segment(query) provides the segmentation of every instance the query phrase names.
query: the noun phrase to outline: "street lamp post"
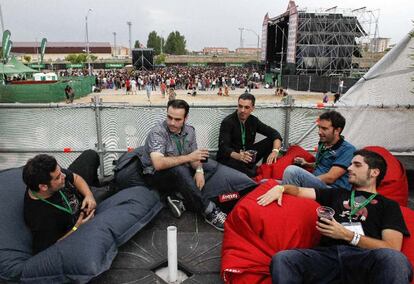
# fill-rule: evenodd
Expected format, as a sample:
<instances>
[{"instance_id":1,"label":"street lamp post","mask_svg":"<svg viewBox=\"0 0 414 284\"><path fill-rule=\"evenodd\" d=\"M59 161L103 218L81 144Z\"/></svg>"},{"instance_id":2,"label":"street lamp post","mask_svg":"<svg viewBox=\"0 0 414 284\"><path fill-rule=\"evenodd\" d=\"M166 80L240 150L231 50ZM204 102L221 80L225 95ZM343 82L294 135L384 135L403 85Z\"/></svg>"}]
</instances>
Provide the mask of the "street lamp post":
<instances>
[{"instance_id":1,"label":"street lamp post","mask_svg":"<svg viewBox=\"0 0 414 284\"><path fill-rule=\"evenodd\" d=\"M117 33L115 32L113 32L114 40L114 57L118 56L117 55L117 50L116 41L116 37Z\"/></svg>"},{"instance_id":2,"label":"street lamp post","mask_svg":"<svg viewBox=\"0 0 414 284\"><path fill-rule=\"evenodd\" d=\"M131 35L131 27L132 23L131 21L127 21L127 23L129 31L129 51L131 58L132 56L132 50Z\"/></svg>"},{"instance_id":3,"label":"street lamp post","mask_svg":"<svg viewBox=\"0 0 414 284\"><path fill-rule=\"evenodd\" d=\"M90 77L92 74L91 70L90 57L89 41L88 28L88 16L90 11L91 13L92 9L88 9L87 13L85 17L86 35L86 49L87 55L88 69L88 73Z\"/></svg>"},{"instance_id":4,"label":"street lamp post","mask_svg":"<svg viewBox=\"0 0 414 284\"><path fill-rule=\"evenodd\" d=\"M260 59L259 50L260 38L259 34L253 30L246 28L243 29L249 31L253 33L257 36L257 61L259 65Z\"/></svg>"}]
</instances>

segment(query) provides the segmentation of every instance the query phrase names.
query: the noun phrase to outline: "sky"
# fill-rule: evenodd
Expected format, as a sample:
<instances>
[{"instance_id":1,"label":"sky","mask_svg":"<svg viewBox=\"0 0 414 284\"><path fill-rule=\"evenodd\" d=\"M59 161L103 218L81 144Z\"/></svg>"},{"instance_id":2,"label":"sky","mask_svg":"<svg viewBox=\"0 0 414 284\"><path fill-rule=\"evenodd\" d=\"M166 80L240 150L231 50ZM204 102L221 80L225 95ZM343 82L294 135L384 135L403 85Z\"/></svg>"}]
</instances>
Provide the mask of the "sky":
<instances>
[{"instance_id":1,"label":"sky","mask_svg":"<svg viewBox=\"0 0 414 284\"><path fill-rule=\"evenodd\" d=\"M185 36L188 50L200 50L204 47L227 47L232 51L240 46L240 27L250 29L261 35L261 26L266 12L273 18L287 10L288 0L203 0L152 0L148 1L136 0L25 0L0 0L3 17L4 27L10 30L12 41L40 41L44 37L53 42L60 41L85 41L85 18L88 13L89 42L109 42L113 44L114 39L113 32L117 33L116 40L118 45L129 47L129 41L127 21L132 22L131 34L132 42L139 40L146 45L148 34L153 30L166 38L170 32L176 30ZM299 0L295 3L300 9L317 10L327 9L336 6L340 9L357 9L365 6L367 11L372 11L363 15L365 19L378 17L378 33L380 37L391 37L391 43L396 43L404 37L414 26L412 22L414 18L414 0L335 0L327 1L305 0ZM244 42L244 47L256 47L257 41L257 34L246 30L243 34ZM370 29L374 34L374 25Z\"/></svg>"}]
</instances>

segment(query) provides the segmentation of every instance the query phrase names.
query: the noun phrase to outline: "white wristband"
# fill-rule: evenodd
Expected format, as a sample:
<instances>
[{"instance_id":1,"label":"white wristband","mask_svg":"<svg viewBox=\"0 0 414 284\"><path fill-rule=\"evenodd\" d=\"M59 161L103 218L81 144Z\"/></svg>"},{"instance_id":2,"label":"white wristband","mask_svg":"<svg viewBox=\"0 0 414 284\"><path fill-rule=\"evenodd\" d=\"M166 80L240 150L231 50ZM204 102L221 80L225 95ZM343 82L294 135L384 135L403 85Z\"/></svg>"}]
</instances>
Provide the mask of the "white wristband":
<instances>
[{"instance_id":1,"label":"white wristband","mask_svg":"<svg viewBox=\"0 0 414 284\"><path fill-rule=\"evenodd\" d=\"M280 149L275 148L271 150L273 151L271 152L275 152L279 153L280 151Z\"/></svg>"},{"instance_id":2,"label":"white wristband","mask_svg":"<svg viewBox=\"0 0 414 284\"><path fill-rule=\"evenodd\" d=\"M353 239L350 242L351 245L356 246L357 246L360 240L361 236L361 235L355 232L354 233Z\"/></svg>"},{"instance_id":3,"label":"white wristband","mask_svg":"<svg viewBox=\"0 0 414 284\"><path fill-rule=\"evenodd\" d=\"M204 171L202 167L198 167L196 170L196 173L200 173L204 174Z\"/></svg>"}]
</instances>

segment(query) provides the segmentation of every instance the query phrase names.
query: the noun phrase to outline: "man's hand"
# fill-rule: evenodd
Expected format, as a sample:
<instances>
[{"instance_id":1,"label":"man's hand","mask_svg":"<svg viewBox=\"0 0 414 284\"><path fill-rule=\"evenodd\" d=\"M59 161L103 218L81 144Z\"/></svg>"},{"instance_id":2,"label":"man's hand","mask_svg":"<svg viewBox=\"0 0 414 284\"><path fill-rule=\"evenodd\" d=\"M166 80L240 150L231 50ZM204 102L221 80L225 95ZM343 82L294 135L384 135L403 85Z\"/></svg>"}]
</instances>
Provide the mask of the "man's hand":
<instances>
[{"instance_id":1,"label":"man's hand","mask_svg":"<svg viewBox=\"0 0 414 284\"><path fill-rule=\"evenodd\" d=\"M269 155L267 159L267 164L271 164L277 161L278 155L279 153L275 151L272 151Z\"/></svg>"},{"instance_id":2,"label":"man's hand","mask_svg":"<svg viewBox=\"0 0 414 284\"><path fill-rule=\"evenodd\" d=\"M84 197L82 204L81 209L85 211L85 212L88 217L91 213L96 207L96 202L92 194L89 194Z\"/></svg>"},{"instance_id":3,"label":"man's hand","mask_svg":"<svg viewBox=\"0 0 414 284\"><path fill-rule=\"evenodd\" d=\"M204 149L198 149L189 154L188 155L191 161L189 162L196 162L207 159L209 156L208 150Z\"/></svg>"},{"instance_id":4,"label":"man's hand","mask_svg":"<svg viewBox=\"0 0 414 284\"><path fill-rule=\"evenodd\" d=\"M306 162L304 158L300 157L295 157L293 162L294 162L295 165L300 166L305 166Z\"/></svg>"},{"instance_id":5,"label":"man's hand","mask_svg":"<svg viewBox=\"0 0 414 284\"><path fill-rule=\"evenodd\" d=\"M194 179L196 183L197 188L201 191L205 184L205 181L204 174L199 172L196 172L194 176Z\"/></svg>"},{"instance_id":6,"label":"man's hand","mask_svg":"<svg viewBox=\"0 0 414 284\"><path fill-rule=\"evenodd\" d=\"M245 151L243 151L241 150L239 154L240 155L239 160L247 164L252 162L252 156L249 152Z\"/></svg>"},{"instance_id":7,"label":"man's hand","mask_svg":"<svg viewBox=\"0 0 414 284\"><path fill-rule=\"evenodd\" d=\"M322 235L335 239L341 240L345 240L349 242L353 235L353 232L345 228L342 224L338 223L335 219L330 220L325 218L321 218L320 221L316 221L316 228Z\"/></svg>"},{"instance_id":8,"label":"man's hand","mask_svg":"<svg viewBox=\"0 0 414 284\"><path fill-rule=\"evenodd\" d=\"M266 206L273 202L273 201L277 200L277 204L280 206L282 206L283 187L284 186L276 185L265 193L257 198L257 203L262 206Z\"/></svg>"}]
</instances>

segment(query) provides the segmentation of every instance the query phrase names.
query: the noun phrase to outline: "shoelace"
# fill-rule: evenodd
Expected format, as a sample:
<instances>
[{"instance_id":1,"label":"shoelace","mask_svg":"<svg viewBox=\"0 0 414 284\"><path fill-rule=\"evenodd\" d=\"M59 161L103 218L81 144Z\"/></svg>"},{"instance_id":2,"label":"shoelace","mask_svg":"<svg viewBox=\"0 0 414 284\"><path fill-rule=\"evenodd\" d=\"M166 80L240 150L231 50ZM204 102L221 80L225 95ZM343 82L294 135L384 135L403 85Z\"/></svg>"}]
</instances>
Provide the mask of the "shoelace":
<instances>
[{"instance_id":1,"label":"shoelace","mask_svg":"<svg viewBox=\"0 0 414 284\"><path fill-rule=\"evenodd\" d=\"M218 221L218 222L223 223L225 222L227 215L225 213L221 212L220 212L217 214L216 215L214 219L214 223Z\"/></svg>"}]
</instances>

